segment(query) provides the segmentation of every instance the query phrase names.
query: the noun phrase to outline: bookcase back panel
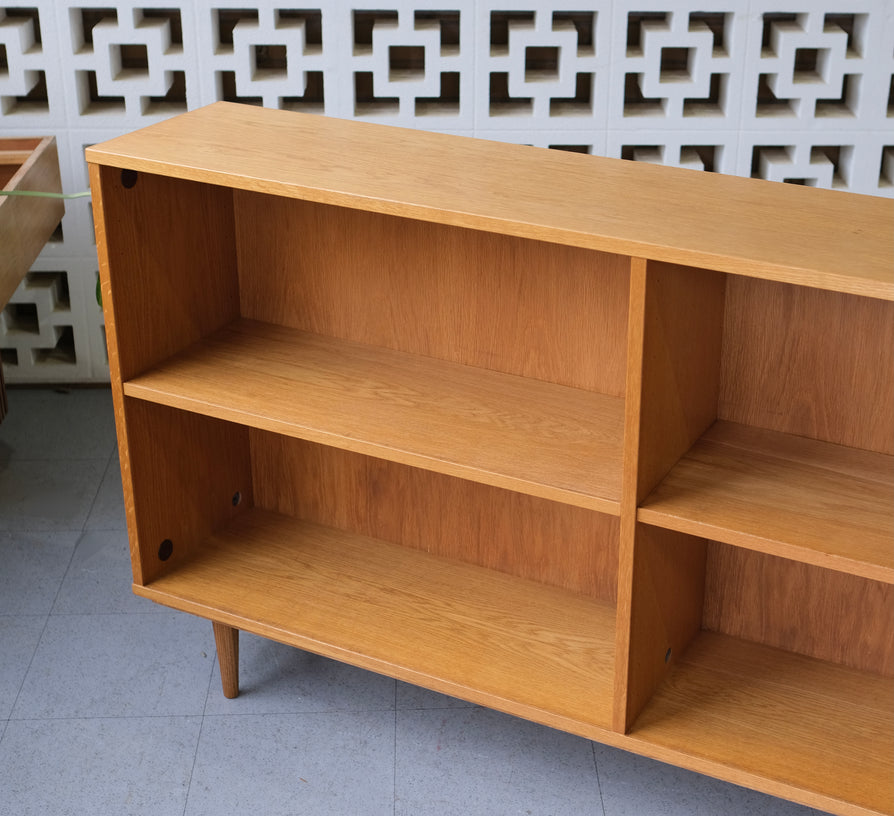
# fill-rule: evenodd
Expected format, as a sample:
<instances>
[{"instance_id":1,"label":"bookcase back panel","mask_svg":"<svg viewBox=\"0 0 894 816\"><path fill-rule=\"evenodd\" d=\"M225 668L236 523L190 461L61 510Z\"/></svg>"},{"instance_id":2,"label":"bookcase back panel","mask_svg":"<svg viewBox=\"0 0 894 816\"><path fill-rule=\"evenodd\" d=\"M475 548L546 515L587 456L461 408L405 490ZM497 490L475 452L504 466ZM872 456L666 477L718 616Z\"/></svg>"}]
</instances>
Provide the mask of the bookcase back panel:
<instances>
[{"instance_id":1,"label":"bookcase back panel","mask_svg":"<svg viewBox=\"0 0 894 816\"><path fill-rule=\"evenodd\" d=\"M117 335L116 346L121 376L125 381L238 317L238 282L236 274L231 190L224 188L150 174L105 167L101 169L105 240L112 283L114 324L124 327Z\"/></svg>"},{"instance_id":2,"label":"bookcase back panel","mask_svg":"<svg viewBox=\"0 0 894 816\"><path fill-rule=\"evenodd\" d=\"M250 436L255 503L258 507L466 562L613 602L617 596L618 518L587 510L333 448L252 429Z\"/></svg>"},{"instance_id":3,"label":"bookcase back panel","mask_svg":"<svg viewBox=\"0 0 894 816\"><path fill-rule=\"evenodd\" d=\"M878 674L894 676L894 638L891 631L894 618L894 586L860 577L715 542L708 542L703 624L704 628Z\"/></svg>"},{"instance_id":4,"label":"bookcase back panel","mask_svg":"<svg viewBox=\"0 0 894 816\"><path fill-rule=\"evenodd\" d=\"M894 451L894 304L886 301L730 275L728 279L718 416L724 419L889 454Z\"/></svg>"},{"instance_id":5,"label":"bookcase back panel","mask_svg":"<svg viewBox=\"0 0 894 816\"><path fill-rule=\"evenodd\" d=\"M243 317L619 396L624 394L629 260L621 256L321 204L236 191L235 198L241 305Z\"/></svg>"}]
</instances>

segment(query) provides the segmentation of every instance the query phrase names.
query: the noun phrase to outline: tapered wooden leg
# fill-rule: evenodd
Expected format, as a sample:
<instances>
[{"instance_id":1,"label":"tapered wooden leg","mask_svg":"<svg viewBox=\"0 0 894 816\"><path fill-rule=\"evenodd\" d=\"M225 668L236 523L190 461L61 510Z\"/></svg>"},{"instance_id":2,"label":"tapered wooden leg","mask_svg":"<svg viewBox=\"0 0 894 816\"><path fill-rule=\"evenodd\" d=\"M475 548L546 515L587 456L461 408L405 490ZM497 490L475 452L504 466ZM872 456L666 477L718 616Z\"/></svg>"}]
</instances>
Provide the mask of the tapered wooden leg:
<instances>
[{"instance_id":1,"label":"tapered wooden leg","mask_svg":"<svg viewBox=\"0 0 894 816\"><path fill-rule=\"evenodd\" d=\"M238 664L239 642L239 630L221 623L213 622L213 628L218 656L223 692L224 696L229 699L236 698L239 692L239 669Z\"/></svg>"}]
</instances>

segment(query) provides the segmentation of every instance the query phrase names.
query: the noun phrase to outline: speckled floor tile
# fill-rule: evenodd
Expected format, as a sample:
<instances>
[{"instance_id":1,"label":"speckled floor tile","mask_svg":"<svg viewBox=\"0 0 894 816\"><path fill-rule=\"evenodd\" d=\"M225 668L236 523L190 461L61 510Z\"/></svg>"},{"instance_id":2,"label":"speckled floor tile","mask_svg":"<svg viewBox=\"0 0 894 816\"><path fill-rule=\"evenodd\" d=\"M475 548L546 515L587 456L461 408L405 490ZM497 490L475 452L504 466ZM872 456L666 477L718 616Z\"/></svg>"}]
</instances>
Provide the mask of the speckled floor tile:
<instances>
[{"instance_id":1,"label":"speckled floor tile","mask_svg":"<svg viewBox=\"0 0 894 816\"><path fill-rule=\"evenodd\" d=\"M10 721L0 741L0 816L88 816L182 816L187 794L201 722L201 717L84 719Z\"/></svg>"},{"instance_id":2,"label":"speckled floor tile","mask_svg":"<svg viewBox=\"0 0 894 816\"><path fill-rule=\"evenodd\" d=\"M205 718L187 805L184 816L297 816L303 814L318 816L393 816L394 780L394 711L373 712L253 715Z\"/></svg>"},{"instance_id":3,"label":"speckled floor tile","mask_svg":"<svg viewBox=\"0 0 894 816\"><path fill-rule=\"evenodd\" d=\"M210 623L176 611L163 614L143 615L126 614L50 616L13 711L12 719L158 716L200 715L203 711L215 653Z\"/></svg>"},{"instance_id":4,"label":"speckled floor tile","mask_svg":"<svg viewBox=\"0 0 894 816\"><path fill-rule=\"evenodd\" d=\"M397 722L397 750L395 780L395 816L466 816L470 814L552 816L599 816L603 813L593 752L589 741L482 708L467 709L399 710Z\"/></svg>"},{"instance_id":5,"label":"speckled floor tile","mask_svg":"<svg viewBox=\"0 0 894 816\"><path fill-rule=\"evenodd\" d=\"M0 615L45 615L51 611L76 547L79 536L77 531L47 532L16 531L0 533Z\"/></svg>"}]
</instances>

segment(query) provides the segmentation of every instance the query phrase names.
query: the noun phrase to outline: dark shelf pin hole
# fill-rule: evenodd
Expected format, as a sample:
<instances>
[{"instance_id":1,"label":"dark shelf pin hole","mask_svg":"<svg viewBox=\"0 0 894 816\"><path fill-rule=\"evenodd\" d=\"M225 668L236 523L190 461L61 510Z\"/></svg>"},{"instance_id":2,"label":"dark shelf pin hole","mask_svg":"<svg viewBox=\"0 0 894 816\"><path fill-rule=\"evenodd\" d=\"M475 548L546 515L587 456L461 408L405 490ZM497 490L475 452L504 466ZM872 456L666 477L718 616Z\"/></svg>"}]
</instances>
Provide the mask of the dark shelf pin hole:
<instances>
[{"instance_id":1,"label":"dark shelf pin hole","mask_svg":"<svg viewBox=\"0 0 894 816\"><path fill-rule=\"evenodd\" d=\"M241 503L242 497L240 492L236 491L233 495L232 500L232 505L237 506Z\"/></svg>"},{"instance_id":2,"label":"dark shelf pin hole","mask_svg":"<svg viewBox=\"0 0 894 816\"><path fill-rule=\"evenodd\" d=\"M158 554L159 560L164 561L168 560L171 556L173 552L173 542L169 539L164 539L159 546Z\"/></svg>"},{"instance_id":3,"label":"dark shelf pin hole","mask_svg":"<svg viewBox=\"0 0 894 816\"><path fill-rule=\"evenodd\" d=\"M130 169L125 169L121 171L121 183L124 188L129 189L134 187L137 182L138 175L137 171Z\"/></svg>"},{"instance_id":4,"label":"dark shelf pin hole","mask_svg":"<svg viewBox=\"0 0 894 816\"><path fill-rule=\"evenodd\" d=\"M668 664L670 660L672 655L672 648L668 647L664 657L664 662Z\"/></svg>"}]
</instances>

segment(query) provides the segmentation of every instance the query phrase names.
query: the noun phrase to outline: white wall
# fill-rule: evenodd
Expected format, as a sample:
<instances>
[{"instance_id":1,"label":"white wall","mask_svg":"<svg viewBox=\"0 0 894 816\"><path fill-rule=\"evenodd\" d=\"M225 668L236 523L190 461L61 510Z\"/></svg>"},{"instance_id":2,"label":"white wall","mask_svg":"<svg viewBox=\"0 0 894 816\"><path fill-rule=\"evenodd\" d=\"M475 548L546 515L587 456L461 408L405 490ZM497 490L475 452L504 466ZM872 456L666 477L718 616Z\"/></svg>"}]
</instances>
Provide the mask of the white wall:
<instances>
[{"instance_id":1,"label":"white wall","mask_svg":"<svg viewBox=\"0 0 894 816\"><path fill-rule=\"evenodd\" d=\"M598 154L816 185L894 197L894 2L890 0L741 0L686 2L667 0L332 0L302 3L300 13L274 0L81 0L0 0L0 136L55 134L59 144L63 185L67 193L87 189L83 147L217 99L238 97L273 106L545 146L563 146ZM0 319L0 343L8 382L102 382L108 378L101 313L94 297L97 267L89 201L68 201L60 236L47 246Z\"/></svg>"}]
</instances>

